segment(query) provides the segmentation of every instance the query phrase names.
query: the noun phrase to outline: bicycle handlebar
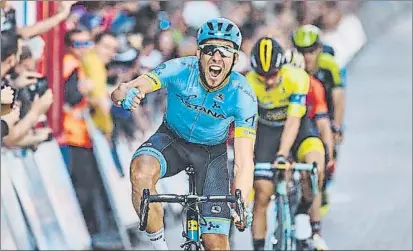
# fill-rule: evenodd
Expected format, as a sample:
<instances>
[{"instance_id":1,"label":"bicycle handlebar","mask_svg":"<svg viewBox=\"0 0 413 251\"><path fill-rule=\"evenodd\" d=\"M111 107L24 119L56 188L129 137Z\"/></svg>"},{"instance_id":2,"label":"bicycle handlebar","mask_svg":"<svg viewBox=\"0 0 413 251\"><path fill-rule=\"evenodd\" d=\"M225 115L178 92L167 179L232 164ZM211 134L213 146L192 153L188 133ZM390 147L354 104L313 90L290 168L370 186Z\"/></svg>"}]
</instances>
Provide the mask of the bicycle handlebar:
<instances>
[{"instance_id":1,"label":"bicycle handlebar","mask_svg":"<svg viewBox=\"0 0 413 251\"><path fill-rule=\"evenodd\" d=\"M288 168L288 170L297 171L302 171L311 172L317 169L317 163L315 162L311 164L305 163L289 163L291 164L291 168ZM274 169L279 170L286 170L287 168L286 164L282 164L279 166L274 166Z\"/></svg>"},{"instance_id":2,"label":"bicycle handlebar","mask_svg":"<svg viewBox=\"0 0 413 251\"><path fill-rule=\"evenodd\" d=\"M314 162L312 164L304 163L291 163L292 167L288 169L294 172L300 172L298 171L310 172L310 178L312 187L312 191L314 195L317 195L318 191L318 171L317 164L318 163ZM287 170L287 168L286 164L283 164L279 166L273 166L274 169L278 171L283 171Z\"/></svg>"},{"instance_id":3,"label":"bicycle handlebar","mask_svg":"<svg viewBox=\"0 0 413 251\"><path fill-rule=\"evenodd\" d=\"M245 222L245 214L244 216L245 209L240 190L238 188L235 192L235 195L210 195L206 196L190 195L163 194L150 195L149 189L144 189L143 194L141 199L140 210L140 220L139 229L142 231L146 230L149 208L149 203L159 203L163 202L168 203L193 203L216 202L224 202L235 203L236 207L236 211L240 218L240 225L243 226ZM241 232L245 230L245 229L239 229Z\"/></svg>"},{"instance_id":4,"label":"bicycle handlebar","mask_svg":"<svg viewBox=\"0 0 413 251\"><path fill-rule=\"evenodd\" d=\"M149 200L150 203L157 203L161 202L170 203L178 203L195 202L199 203L208 202L226 202L235 203L236 201L236 197L232 195L223 196L219 196L211 195L207 196L187 195L165 194L159 194L155 195L150 195Z\"/></svg>"}]
</instances>

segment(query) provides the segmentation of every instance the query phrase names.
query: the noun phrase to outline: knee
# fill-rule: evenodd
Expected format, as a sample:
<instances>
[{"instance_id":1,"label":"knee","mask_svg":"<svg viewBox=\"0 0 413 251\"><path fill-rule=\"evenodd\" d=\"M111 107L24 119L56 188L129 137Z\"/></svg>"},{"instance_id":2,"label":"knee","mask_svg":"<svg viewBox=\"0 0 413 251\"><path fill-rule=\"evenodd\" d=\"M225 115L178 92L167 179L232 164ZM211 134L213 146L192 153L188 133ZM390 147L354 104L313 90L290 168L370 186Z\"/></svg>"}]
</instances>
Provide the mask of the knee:
<instances>
[{"instance_id":1,"label":"knee","mask_svg":"<svg viewBox=\"0 0 413 251\"><path fill-rule=\"evenodd\" d=\"M229 250L229 241L228 236L220 234L203 234L203 239L206 251L207 250Z\"/></svg>"},{"instance_id":2,"label":"knee","mask_svg":"<svg viewBox=\"0 0 413 251\"><path fill-rule=\"evenodd\" d=\"M255 208L264 209L266 209L268 206L271 196L271 194L270 193L258 190L258 192L256 189L254 197L254 202Z\"/></svg>"},{"instance_id":3,"label":"knee","mask_svg":"<svg viewBox=\"0 0 413 251\"><path fill-rule=\"evenodd\" d=\"M137 157L131 162L130 171L130 177L132 185L133 186L138 186L138 184L148 184L148 182L154 183L155 182L159 179L160 167L159 163L157 159L149 155L142 155Z\"/></svg>"},{"instance_id":4,"label":"knee","mask_svg":"<svg viewBox=\"0 0 413 251\"><path fill-rule=\"evenodd\" d=\"M304 140L300 145L297 152L297 158L299 162L304 162L308 163L317 162L318 166L323 166L325 161L325 149L324 145L321 140L317 137L309 137Z\"/></svg>"}]
</instances>

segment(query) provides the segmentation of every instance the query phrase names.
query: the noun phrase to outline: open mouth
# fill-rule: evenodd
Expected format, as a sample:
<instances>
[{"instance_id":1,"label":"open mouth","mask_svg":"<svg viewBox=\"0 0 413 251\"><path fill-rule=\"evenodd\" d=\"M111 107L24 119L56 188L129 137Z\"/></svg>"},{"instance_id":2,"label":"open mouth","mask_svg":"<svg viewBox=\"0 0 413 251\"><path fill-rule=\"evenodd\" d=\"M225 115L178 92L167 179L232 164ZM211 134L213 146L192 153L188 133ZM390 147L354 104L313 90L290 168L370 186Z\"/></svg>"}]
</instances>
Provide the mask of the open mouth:
<instances>
[{"instance_id":1,"label":"open mouth","mask_svg":"<svg viewBox=\"0 0 413 251\"><path fill-rule=\"evenodd\" d=\"M222 71L222 67L214 65L213 65L209 67L209 71L211 76L215 78L219 76L220 75Z\"/></svg>"}]
</instances>

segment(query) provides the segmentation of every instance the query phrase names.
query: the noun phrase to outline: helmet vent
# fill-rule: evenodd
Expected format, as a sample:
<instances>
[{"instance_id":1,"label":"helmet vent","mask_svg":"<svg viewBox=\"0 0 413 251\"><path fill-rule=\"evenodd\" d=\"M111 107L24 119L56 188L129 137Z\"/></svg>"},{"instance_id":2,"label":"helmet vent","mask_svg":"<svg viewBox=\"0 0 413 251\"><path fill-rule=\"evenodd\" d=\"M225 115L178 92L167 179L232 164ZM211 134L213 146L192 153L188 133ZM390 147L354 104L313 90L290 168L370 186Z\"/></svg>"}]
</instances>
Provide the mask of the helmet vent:
<instances>
[{"instance_id":1,"label":"helmet vent","mask_svg":"<svg viewBox=\"0 0 413 251\"><path fill-rule=\"evenodd\" d=\"M219 22L218 25L218 30L221 30L223 25L223 23Z\"/></svg>"},{"instance_id":2,"label":"helmet vent","mask_svg":"<svg viewBox=\"0 0 413 251\"><path fill-rule=\"evenodd\" d=\"M228 32L233 28L233 25L232 24L228 24L228 25L225 31Z\"/></svg>"},{"instance_id":3,"label":"helmet vent","mask_svg":"<svg viewBox=\"0 0 413 251\"><path fill-rule=\"evenodd\" d=\"M213 24L210 22L207 23L209 29L212 30L213 30Z\"/></svg>"}]
</instances>

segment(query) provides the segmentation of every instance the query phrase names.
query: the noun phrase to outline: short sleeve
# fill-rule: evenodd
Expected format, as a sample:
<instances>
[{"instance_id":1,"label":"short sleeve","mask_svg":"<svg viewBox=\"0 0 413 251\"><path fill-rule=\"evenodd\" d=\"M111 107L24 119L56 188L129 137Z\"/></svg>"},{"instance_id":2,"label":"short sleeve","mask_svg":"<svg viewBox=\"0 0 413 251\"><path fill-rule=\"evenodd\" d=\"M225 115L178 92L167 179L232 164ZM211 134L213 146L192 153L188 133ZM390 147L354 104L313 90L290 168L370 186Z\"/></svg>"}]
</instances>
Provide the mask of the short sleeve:
<instances>
[{"instance_id":1,"label":"short sleeve","mask_svg":"<svg viewBox=\"0 0 413 251\"><path fill-rule=\"evenodd\" d=\"M183 63L184 58L179 58L175 59L169 60L161 64L155 68L151 71L142 75L144 78L151 82L154 91L167 87L171 83L175 76L179 75L180 72L186 68L184 64Z\"/></svg>"},{"instance_id":2,"label":"short sleeve","mask_svg":"<svg viewBox=\"0 0 413 251\"><path fill-rule=\"evenodd\" d=\"M291 95L289 99L289 104L287 113L289 117L290 116L303 117L306 111L306 97L308 93L309 89L310 81L309 75L304 71L300 69L296 69L289 77L293 83L291 84L293 88Z\"/></svg>"},{"instance_id":3,"label":"short sleeve","mask_svg":"<svg viewBox=\"0 0 413 251\"><path fill-rule=\"evenodd\" d=\"M324 53L322 53L320 57L321 57L319 61L321 67L330 71L334 82L333 88L336 87L343 87L343 85L341 77L341 71L339 66L334 57L328 54Z\"/></svg>"},{"instance_id":4,"label":"short sleeve","mask_svg":"<svg viewBox=\"0 0 413 251\"><path fill-rule=\"evenodd\" d=\"M256 131L258 114L258 109L257 98L244 77L244 85L241 85L238 91L239 91L234 118L234 122L235 128L234 133L234 137L246 137L250 138L255 139L256 135Z\"/></svg>"}]
</instances>

